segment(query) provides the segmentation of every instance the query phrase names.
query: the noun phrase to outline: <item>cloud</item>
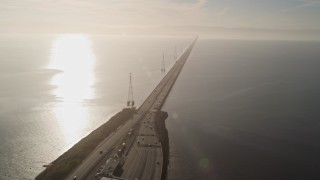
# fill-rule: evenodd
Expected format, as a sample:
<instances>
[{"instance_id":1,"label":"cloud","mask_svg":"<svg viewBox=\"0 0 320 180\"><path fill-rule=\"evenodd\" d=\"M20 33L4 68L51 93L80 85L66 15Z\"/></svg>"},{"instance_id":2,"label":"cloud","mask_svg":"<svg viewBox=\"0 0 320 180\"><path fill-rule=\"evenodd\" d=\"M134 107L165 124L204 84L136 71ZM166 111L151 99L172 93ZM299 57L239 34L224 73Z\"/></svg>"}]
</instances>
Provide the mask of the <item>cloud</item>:
<instances>
[{"instance_id":1,"label":"cloud","mask_svg":"<svg viewBox=\"0 0 320 180\"><path fill-rule=\"evenodd\" d=\"M142 24L147 25L158 24L173 24L177 23L186 24L191 24L198 23L205 20L206 14L204 8L207 4L207 0L181 1L157 0L107 0L103 1L99 0L93 0L89 1L81 0L71 0L67 1L57 0L30 0L28 1L20 0L14 1L5 1L0 6L0 10L4 16L0 20L4 21L7 20L19 22L23 21L40 22L46 21L47 22L62 22L97 23L102 23L110 25L127 25Z\"/></svg>"},{"instance_id":2,"label":"cloud","mask_svg":"<svg viewBox=\"0 0 320 180\"><path fill-rule=\"evenodd\" d=\"M267 14L264 16L257 16L256 20L252 20L252 26L255 27L267 27L262 25L267 24L267 26L273 25L272 24L276 27L278 26L286 28L305 28L305 22L302 22L299 18L299 21L296 17L300 16L302 12L296 12L296 11L312 7L319 7L320 3L320 0L289 0L290 4L292 4L291 6L283 8L277 11ZM313 23L313 27L309 25L307 28L319 27L319 23L317 22L318 23ZM294 22L291 20L295 18ZM312 22L311 18L309 20Z\"/></svg>"},{"instance_id":3,"label":"cloud","mask_svg":"<svg viewBox=\"0 0 320 180\"><path fill-rule=\"evenodd\" d=\"M233 8L228 7L224 7L226 8L223 8L219 10L217 10L213 13L215 18L217 22L217 24L219 24L223 21L224 17L227 13L228 12Z\"/></svg>"},{"instance_id":4,"label":"cloud","mask_svg":"<svg viewBox=\"0 0 320 180\"><path fill-rule=\"evenodd\" d=\"M314 22L318 13L309 14L307 13L300 19L296 19L299 12L290 12L302 8L316 6L320 5L320 0L287 0L279 4L287 6L281 10L278 6L275 8L277 12L272 13L273 9L267 10L259 4L243 1L239 2L231 1L217 0L213 3L206 0L27 0L3 0L0 4L0 32L25 31L56 31L57 33L64 32L68 33L98 31L102 32L104 27L109 27L114 29L127 27L131 27L136 29L140 27L177 26L186 25L209 26L240 27L268 27L273 28L282 27L287 28L304 27L309 28L316 27L320 27L319 22ZM278 4L273 0L270 4L274 7ZM307 23L302 19L308 16L309 18ZM258 7L254 10L252 7Z\"/></svg>"},{"instance_id":5,"label":"cloud","mask_svg":"<svg viewBox=\"0 0 320 180\"><path fill-rule=\"evenodd\" d=\"M295 0L295 1L300 3L300 4L295 6L284 9L283 8L281 12L287 12L297 10L303 8L311 7L317 5L319 5L320 4L320 0Z\"/></svg>"}]
</instances>

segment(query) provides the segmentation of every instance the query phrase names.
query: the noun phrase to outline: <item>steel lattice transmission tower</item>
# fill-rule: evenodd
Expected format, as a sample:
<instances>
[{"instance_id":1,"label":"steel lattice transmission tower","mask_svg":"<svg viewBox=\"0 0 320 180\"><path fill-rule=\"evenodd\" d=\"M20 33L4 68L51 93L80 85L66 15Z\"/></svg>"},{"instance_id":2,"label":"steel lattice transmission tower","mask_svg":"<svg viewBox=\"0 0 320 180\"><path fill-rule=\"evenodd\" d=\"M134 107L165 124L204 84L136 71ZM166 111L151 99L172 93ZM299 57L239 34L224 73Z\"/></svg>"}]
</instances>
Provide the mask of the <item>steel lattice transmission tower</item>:
<instances>
[{"instance_id":1,"label":"steel lattice transmission tower","mask_svg":"<svg viewBox=\"0 0 320 180\"><path fill-rule=\"evenodd\" d=\"M134 107L135 102L134 101L133 95L132 80L132 75L130 72L129 90L128 95L127 106L130 107Z\"/></svg>"},{"instance_id":2,"label":"steel lattice transmission tower","mask_svg":"<svg viewBox=\"0 0 320 180\"><path fill-rule=\"evenodd\" d=\"M161 72L165 72L165 66L164 55L163 53L162 64Z\"/></svg>"}]
</instances>

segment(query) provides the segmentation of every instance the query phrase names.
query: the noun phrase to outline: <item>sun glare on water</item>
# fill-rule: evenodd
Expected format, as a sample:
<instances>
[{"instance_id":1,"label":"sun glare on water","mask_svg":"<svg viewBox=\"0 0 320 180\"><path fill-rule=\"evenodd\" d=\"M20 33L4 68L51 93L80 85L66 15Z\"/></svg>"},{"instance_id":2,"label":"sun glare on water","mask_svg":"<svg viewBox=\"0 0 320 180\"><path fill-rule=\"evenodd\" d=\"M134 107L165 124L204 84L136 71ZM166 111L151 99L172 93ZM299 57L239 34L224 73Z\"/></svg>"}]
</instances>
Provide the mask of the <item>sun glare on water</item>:
<instances>
[{"instance_id":1,"label":"sun glare on water","mask_svg":"<svg viewBox=\"0 0 320 180\"><path fill-rule=\"evenodd\" d=\"M55 106L54 113L67 143L72 143L80 136L81 132L86 126L88 122L88 108L84 104L85 99L91 99L95 96L92 87L94 83L94 75L93 70L95 61L90 40L86 35L64 35L56 38L53 42L51 53L51 60L48 68L62 71L54 76L51 81L51 84L56 87L53 93L59 100Z\"/></svg>"}]
</instances>

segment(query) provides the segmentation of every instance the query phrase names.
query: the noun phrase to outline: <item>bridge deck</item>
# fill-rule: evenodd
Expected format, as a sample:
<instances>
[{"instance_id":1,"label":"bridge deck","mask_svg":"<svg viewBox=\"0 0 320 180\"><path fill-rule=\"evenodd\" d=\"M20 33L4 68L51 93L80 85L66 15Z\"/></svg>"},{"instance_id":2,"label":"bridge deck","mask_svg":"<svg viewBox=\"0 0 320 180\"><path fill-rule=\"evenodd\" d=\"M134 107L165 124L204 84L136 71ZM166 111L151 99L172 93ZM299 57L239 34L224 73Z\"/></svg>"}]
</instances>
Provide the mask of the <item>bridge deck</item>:
<instances>
[{"instance_id":1,"label":"bridge deck","mask_svg":"<svg viewBox=\"0 0 320 180\"><path fill-rule=\"evenodd\" d=\"M119 129L103 141L66 179L73 179L73 177L77 175L77 179L95 179L96 173L100 171L100 167L106 164L106 161L112 159L115 155L118 161L120 155L120 163L122 170L121 177L128 179L161 179L163 155L161 145L154 128L154 122L157 111L159 111L163 105L168 95L192 50L197 40L196 38L192 43L180 56L173 67L168 72L140 107L136 115ZM124 141L126 144L127 152L121 155L119 149ZM128 138L128 133L132 127L136 129L131 138ZM103 154L100 153L102 150Z\"/></svg>"}]
</instances>

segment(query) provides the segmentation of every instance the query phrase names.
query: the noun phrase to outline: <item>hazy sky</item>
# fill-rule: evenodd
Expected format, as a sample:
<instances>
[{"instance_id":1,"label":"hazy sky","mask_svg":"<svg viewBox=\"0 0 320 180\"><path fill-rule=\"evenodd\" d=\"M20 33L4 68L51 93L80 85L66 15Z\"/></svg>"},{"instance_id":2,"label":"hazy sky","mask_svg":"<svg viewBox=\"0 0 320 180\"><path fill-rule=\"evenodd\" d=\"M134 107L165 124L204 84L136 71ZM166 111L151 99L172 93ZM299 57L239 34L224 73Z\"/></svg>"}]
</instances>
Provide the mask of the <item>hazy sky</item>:
<instances>
[{"instance_id":1,"label":"hazy sky","mask_svg":"<svg viewBox=\"0 0 320 180\"><path fill-rule=\"evenodd\" d=\"M70 29L75 26L80 26L86 28L97 26L124 27L122 26L138 27L153 26L176 25L186 25L209 26L229 27L233 28L238 27L280 29L320 29L320 0L109 0L0 0L0 26L2 31L23 31L23 28L30 32L30 29L39 30L47 28Z\"/></svg>"}]
</instances>

